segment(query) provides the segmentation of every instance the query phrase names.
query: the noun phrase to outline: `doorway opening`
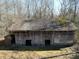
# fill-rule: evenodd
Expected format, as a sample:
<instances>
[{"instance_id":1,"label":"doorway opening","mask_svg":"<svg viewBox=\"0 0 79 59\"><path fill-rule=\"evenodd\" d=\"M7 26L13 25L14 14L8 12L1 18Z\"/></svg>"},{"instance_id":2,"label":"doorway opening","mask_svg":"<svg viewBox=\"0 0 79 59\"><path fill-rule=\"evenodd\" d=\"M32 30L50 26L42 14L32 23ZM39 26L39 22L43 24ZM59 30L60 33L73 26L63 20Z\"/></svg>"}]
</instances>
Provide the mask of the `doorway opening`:
<instances>
[{"instance_id":1,"label":"doorway opening","mask_svg":"<svg viewBox=\"0 0 79 59\"><path fill-rule=\"evenodd\" d=\"M32 44L31 45L31 40L26 40L26 46L31 46Z\"/></svg>"},{"instance_id":2,"label":"doorway opening","mask_svg":"<svg viewBox=\"0 0 79 59\"><path fill-rule=\"evenodd\" d=\"M45 40L45 46L49 46L50 44L50 40Z\"/></svg>"},{"instance_id":3,"label":"doorway opening","mask_svg":"<svg viewBox=\"0 0 79 59\"><path fill-rule=\"evenodd\" d=\"M12 34L11 37L11 44L15 44L15 35Z\"/></svg>"}]
</instances>

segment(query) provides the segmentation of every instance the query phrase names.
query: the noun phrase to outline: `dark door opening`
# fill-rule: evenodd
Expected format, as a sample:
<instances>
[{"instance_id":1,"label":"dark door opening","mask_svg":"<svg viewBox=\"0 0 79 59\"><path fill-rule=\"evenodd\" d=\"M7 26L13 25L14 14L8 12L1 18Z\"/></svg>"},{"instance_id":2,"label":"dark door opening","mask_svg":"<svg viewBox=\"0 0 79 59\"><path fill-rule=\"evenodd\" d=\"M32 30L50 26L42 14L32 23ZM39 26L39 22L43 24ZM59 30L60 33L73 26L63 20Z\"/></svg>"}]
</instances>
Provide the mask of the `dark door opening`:
<instances>
[{"instance_id":1,"label":"dark door opening","mask_svg":"<svg viewBox=\"0 0 79 59\"><path fill-rule=\"evenodd\" d=\"M11 44L15 44L15 35L11 35Z\"/></svg>"},{"instance_id":2,"label":"dark door opening","mask_svg":"<svg viewBox=\"0 0 79 59\"><path fill-rule=\"evenodd\" d=\"M45 45L48 46L50 45L50 40L45 40Z\"/></svg>"},{"instance_id":3,"label":"dark door opening","mask_svg":"<svg viewBox=\"0 0 79 59\"><path fill-rule=\"evenodd\" d=\"M26 46L31 46L31 40L26 40Z\"/></svg>"}]
</instances>

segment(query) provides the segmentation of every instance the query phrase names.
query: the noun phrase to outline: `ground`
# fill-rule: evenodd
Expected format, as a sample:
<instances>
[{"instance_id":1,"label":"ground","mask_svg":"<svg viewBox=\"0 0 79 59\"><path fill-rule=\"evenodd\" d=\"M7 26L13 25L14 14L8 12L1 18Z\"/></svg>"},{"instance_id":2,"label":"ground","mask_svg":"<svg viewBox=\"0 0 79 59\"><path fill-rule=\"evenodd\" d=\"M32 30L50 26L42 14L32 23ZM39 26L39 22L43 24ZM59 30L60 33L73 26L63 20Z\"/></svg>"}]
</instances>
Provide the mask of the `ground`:
<instances>
[{"instance_id":1,"label":"ground","mask_svg":"<svg viewBox=\"0 0 79 59\"><path fill-rule=\"evenodd\" d=\"M52 50L52 49L51 50L7 50L5 49L5 50L0 50L0 59L68 59L71 58L73 55L68 55L68 56L60 56L60 57L54 57L54 56L62 55L62 54L66 54L66 53L72 53L73 49L71 49L71 47L63 48L59 50ZM54 57L54 58L53 57Z\"/></svg>"}]
</instances>

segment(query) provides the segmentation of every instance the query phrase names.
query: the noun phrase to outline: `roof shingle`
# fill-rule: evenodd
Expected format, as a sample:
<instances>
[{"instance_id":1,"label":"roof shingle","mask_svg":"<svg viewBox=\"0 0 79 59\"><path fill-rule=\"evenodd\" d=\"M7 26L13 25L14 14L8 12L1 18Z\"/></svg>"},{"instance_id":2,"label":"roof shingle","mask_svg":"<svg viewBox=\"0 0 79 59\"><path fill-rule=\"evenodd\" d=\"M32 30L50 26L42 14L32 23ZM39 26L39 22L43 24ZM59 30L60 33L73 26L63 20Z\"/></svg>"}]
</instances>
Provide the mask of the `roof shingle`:
<instances>
[{"instance_id":1,"label":"roof shingle","mask_svg":"<svg viewBox=\"0 0 79 59\"><path fill-rule=\"evenodd\" d=\"M13 24L9 29L8 27L9 31L72 31L77 29L77 27L71 22L70 21L67 25L66 23L66 26L62 26L58 24L55 22L50 21L45 19L41 19L37 20L26 20Z\"/></svg>"}]
</instances>

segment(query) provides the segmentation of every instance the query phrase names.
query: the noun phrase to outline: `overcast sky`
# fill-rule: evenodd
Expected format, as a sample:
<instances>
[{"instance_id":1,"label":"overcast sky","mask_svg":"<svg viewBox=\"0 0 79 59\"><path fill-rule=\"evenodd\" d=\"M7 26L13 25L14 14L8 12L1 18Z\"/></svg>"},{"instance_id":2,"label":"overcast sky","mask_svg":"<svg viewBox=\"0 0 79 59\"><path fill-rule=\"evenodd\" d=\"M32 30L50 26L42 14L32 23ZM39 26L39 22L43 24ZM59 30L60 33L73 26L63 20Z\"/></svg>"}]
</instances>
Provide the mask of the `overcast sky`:
<instances>
[{"instance_id":1,"label":"overcast sky","mask_svg":"<svg viewBox=\"0 0 79 59\"><path fill-rule=\"evenodd\" d=\"M54 14L58 14L59 13L60 5L60 4L59 0L54 0L54 7ZM26 3L24 2L27 1L32 1L33 3L33 0L19 0L17 1L21 1L22 4ZM52 7L53 5L53 3L51 2L50 3L50 7ZM0 2L4 3L3 2L7 0L0 0ZM12 2L13 0L9 0L8 3ZM36 0L39 1L44 1L42 0ZM32 8L33 6L31 2ZM53 0L48 0L51 1L53 1ZM29 3L27 2L26 2L27 4ZM40 5L40 3L37 4ZM17 0L14 0L15 1Z\"/></svg>"},{"instance_id":2,"label":"overcast sky","mask_svg":"<svg viewBox=\"0 0 79 59\"><path fill-rule=\"evenodd\" d=\"M60 0L54 0L54 7L54 11L56 14L60 12L57 11L59 11L60 7ZM22 0L20 1L25 2L25 0ZM44 1L42 0L36 0L39 1ZM52 4L49 5L52 7ZM53 1L53 0L49 0L49 1ZM31 1L29 0L28 0L26 1ZM40 3L37 4L40 5ZM52 3L53 2L51 2L51 3Z\"/></svg>"},{"instance_id":3,"label":"overcast sky","mask_svg":"<svg viewBox=\"0 0 79 59\"><path fill-rule=\"evenodd\" d=\"M59 9L61 8L59 0L54 0L54 8L56 13L59 13Z\"/></svg>"}]
</instances>

